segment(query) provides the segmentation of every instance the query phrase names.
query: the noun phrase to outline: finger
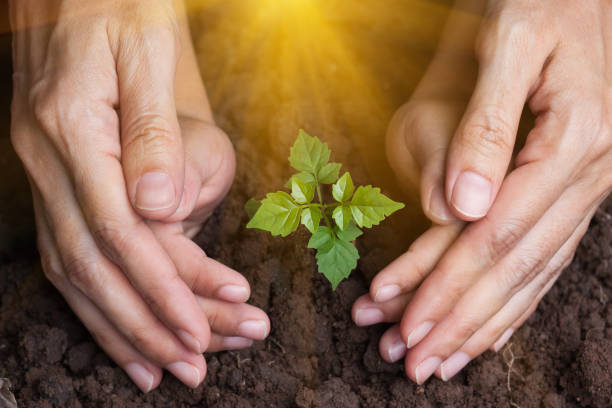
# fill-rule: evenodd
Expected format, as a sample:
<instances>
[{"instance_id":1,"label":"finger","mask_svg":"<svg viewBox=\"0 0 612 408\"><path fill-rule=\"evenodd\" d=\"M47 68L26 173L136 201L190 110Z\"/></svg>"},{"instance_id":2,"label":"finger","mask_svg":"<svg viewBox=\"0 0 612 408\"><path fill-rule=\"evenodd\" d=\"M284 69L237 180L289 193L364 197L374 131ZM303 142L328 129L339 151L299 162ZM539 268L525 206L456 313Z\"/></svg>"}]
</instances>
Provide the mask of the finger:
<instances>
[{"instance_id":1,"label":"finger","mask_svg":"<svg viewBox=\"0 0 612 408\"><path fill-rule=\"evenodd\" d=\"M574 160L572 152L567 149L562 149L543 159L530 162L512 171L505 180L495 204L485 218L476 223L470 224L446 251L426 280L422 283L413 300L407 309L402 320L402 332L411 347L418 343L427 333L427 328L447 314L458 300L473 283L484 273L492 268L518 244L534 227L556 202L560 202L559 197L567 186L575 180L571 168L565 167L565 161ZM556 115L549 115L538 123L529 136L537 134L557 134L561 140L579 131L574 122L559 121ZM581 189L581 194L592 196L588 187ZM589 204L582 198L584 206ZM569 212L573 215L581 214L577 212Z\"/></svg>"},{"instance_id":2,"label":"finger","mask_svg":"<svg viewBox=\"0 0 612 408\"><path fill-rule=\"evenodd\" d=\"M174 96L174 85L177 62L180 54L178 28L173 10L160 2L152 4L153 11L142 9L140 17L123 21L120 29L121 37L117 38L116 55L121 123L122 164L130 200L139 214L150 219L162 219L174 213L180 202L183 193L184 173L184 153Z\"/></svg>"},{"instance_id":3,"label":"finger","mask_svg":"<svg viewBox=\"0 0 612 408\"><path fill-rule=\"evenodd\" d=\"M462 346L443 362L437 372L441 379L447 381L463 368L467 363L491 346L495 352L499 351L518 327L516 325L522 316L533 311L541 299L552 286L562 271L569 263L576 248L588 227L592 212L578 227L552 258L546 267L529 283L522 289L512 296L508 303L492 317L467 340Z\"/></svg>"},{"instance_id":4,"label":"finger","mask_svg":"<svg viewBox=\"0 0 612 408\"><path fill-rule=\"evenodd\" d=\"M189 385L202 381L204 374L204 359L190 352L185 347L152 312L150 308L116 265L102 254L95 243L81 214L81 210L73 198L74 194L71 184L61 163L55 159L55 153L49 145L46 138L41 137L37 146L40 157L46 157L45 176L39 174L31 180L40 180L33 189L35 198L40 193L40 200L43 206L61 258L65 273L72 284L80 290L97 305L105 315L135 347L153 361L167 368ZM192 297L198 312L207 325L206 318L187 287L187 294ZM160 287L160 292L169 289ZM189 339L183 335L183 342Z\"/></svg>"},{"instance_id":5,"label":"finger","mask_svg":"<svg viewBox=\"0 0 612 408\"><path fill-rule=\"evenodd\" d=\"M495 198L508 169L512 155L519 122L527 98L555 45L550 34L537 35L542 32L536 24L539 16L517 22L517 17L527 13L520 4L510 4L502 7L489 15L479 36L476 51L479 67L478 80L469 104L449 147L446 172L446 197L456 216L467 221L479 219L487 213Z\"/></svg>"},{"instance_id":6,"label":"finger","mask_svg":"<svg viewBox=\"0 0 612 408\"><path fill-rule=\"evenodd\" d=\"M477 68L473 48L473 43L481 23L481 16L485 1L477 1L461 1L450 12L436 53L411 98L411 102L403 106L394 117L387 132L387 155L398 179L399 185L420 188L421 201L425 215L436 224L445 224L456 219L447 203L444 190L446 151L450 140L460 120L474 87ZM413 196L413 191L406 191Z\"/></svg>"},{"instance_id":7,"label":"finger","mask_svg":"<svg viewBox=\"0 0 612 408\"><path fill-rule=\"evenodd\" d=\"M579 231L575 240L569 240L583 220L566 220L559 226L559 220L566 214L587 214L592 210L581 208L582 203L576 204L584 194L581 188L568 189L568 196L563 196L542 219L533 231L529 233L516 249L500 262L495 268L485 275L461 297L450 312L436 324L426 337L410 352L406 360L406 368L410 376L421 383L434 372L433 362L438 360L438 365L448 359L448 375L442 369L443 378L448 378L469 361L467 353L452 354L461 346L519 292L533 282L533 292L528 298L523 298L519 295L516 301L521 313L528 307L530 302L561 265L551 264L551 270L544 269L558 252L561 262L569 257L584 231ZM500 332L491 337L491 342L504 332ZM510 324L521 314L517 313L507 324Z\"/></svg>"},{"instance_id":8,"label":"finger","mask_svg":"<svg viewBox=\"0 0 612 408\"><path fill-rule=\"evenodd\" d=\"M184 222L186 230L199 225L208 218L230 189L235 173L235 158L233 146L224 132L214 125L202 120L180 117L180 124L186 151L185 161L185 186L182 200L175 213L166 218L163 222Z\"/></svg>"},{"instance_id":9,"label":"finger","mask_svg":"<svg viewBox=\"0 0 612 408\"><path fill-rule=\"evenodd\" d=\"M206 314L210 323L212 329L216 334L226 336L237 336L255 340L262 340L266 338L270 331L270 323L268 317L262 310L250 305L225 302L199 296L197 298L200 305Z\"/></svg>"},{"instance_id":10,"label":"finger","mask_svg":"<svg viewBox=\"0 0 612 408\"><path fill-rule=\"evenodd\" d=\"M366 326L383 322L398 322L401 318L403 312L406 306L412 297L412 292L407 294L399 295L385 302L376 302L372 300L369 294L364 295L356 300L352 308L352 317L354 322L359 326Z\"/></svg>"},{"instance_id":11,"label":"finger","mask_svg":"<svg viewBox=\"0 0 612 408\"><path fill-rule=\"evenodd\" d=\"M379 353L384 360L391 363L398 361L406 355L407 349L403 340L401 337L399 324L396 324L387 330L381 337L379 344Z\"/></svg>"},{"instance_id":12,"label":"finger","mask_svg":"<svg viewBox=\"0 0 612 408\"><path fill-rule=\"evenodd\" d=\"M399 109L390 123L387 133L386 142L387 156L400 185L419 188L421 192L421 201L425 215L435 223L446 224L457 219L450 210L446 201L443 188L446 151L451 135L459 120L462 109L456 104L446 101L439 102L421 101L416 100L406 104Z\"/></svg>"},{"instance_id":13,"label":"finger","mask_svg":"<svg viewBox=\"0 0 612 408\"><path fill-rule=\"evenodd\" d=\"M415 241L411 246L408 251L395 260L375 276L370 287L370 297L380 303L388 301L398 295L414 290L433 269L446 250L456 238L464 226L460 224L452 224L445 226L433 226Z\"/></svg>"},{"instance_id":14,"label":"finger","mask_svg":"<svg viewBox=\"0 0 612 408\"><path fill-rule=\"evenodd\" d=\"M531 316L536 309L540 301L543 297L552 287L560 275L563 269L563 268L553 273L552 278L547 282L545 287L541 289L540 293L537 294L532 302L518 319L514 322L496 339L494 343L490 345L489 349L495 352L499 352L510 339L516 330L521 327L524 322Z\"/></svg>"},{"instance_id":15,"label":"finger","mask_svg":"<svg viewBox=\"0 0 612 408\"><path fill-rule=\"evenodd\" d=\"M140 216L135 213L128 199L122 168L119 161L120 156L117 114L107 100L98 95L89 100L67 101L55 90L41 100L41 105L36 107L37 117L48 134L44 135L32 120L22 122L15 133L30 132L28 145L22 146L21 150L37 151L45 160L45 165L40 165L30 154L26 164L43 196L51 204L57 199L56 184L64 183L63 189L71 197L76 194L79 203L67 203L75 214L84 214L87 224L87 233L93 235L98 245L112 262L120 266L131 283L159 317L196 353L206 349L209 334L207 322L192 293L177 274L174 266ZM57 222L63 219L63 211L61 205L55 205ZM60 163L51 163L51 159L59 156L66 164ZM57 149L51 145L51 141L61 148Z\"/></svg>"},{"instance_id":16,"label":"finger","mask_svg":"<svg viewBox=\"0 0 612 408\"><path fill-rule=\"evenodd\" d=\"M212 297L230 302L244 302L250 297L250 287L247 280L239 273L216 261L206 256L203 250L183 234L183 230L180 224L170 224L150 222L151 227L156 237L175 265L181 278L193 292L204 297Z\"/></svg>"},{"instance_id":17,"label":"finger","mask_svg":"<svg viewBox=\"0 0 612 408\"><path fill-rule=\"evenodd\" d=\"M61 261L45 220L40 216L43 212L40 206L40 199L34 198L36 224L38 232L38 244L45 275L59 277L52 282L62 294L74 312L85 325L96 341L117 364L122 367L135 384L145 393L150 391L158 386L162 377L161 369L135 349L115 328L104 316L97 307L90 302L79 290L70 284L67 280L60 278L62 266Z\"/></svg>"},{"instance_id":18,"label":"finger","mask_svg":"<svg viewBox=\"0 0 612 408\"><path fill-rule=\"evenodd\" d=\"M248 348L253 345L253 340L248 338L233 336L224 336L212 333L211 338L207 352L216 352L230 350L236 350Z\"/></svg>"},{"instance_id":19,"label":"finger","mask_svg":"<svg viewBox=\"0 0 612 408\"><path fill-rule=\"evenodd\" d=\"M204 359L190 351L152 314L148 306L130 284L120 270L99 252L87 231L85 223L78 215L76 204L66 199L71 192L61 194L62 199L53 200L53 204L42 200L35 191L36 200L45 203L54 241L59 253L62 265L62 273L60 277L48 276L51 281L62 281L65 275L71 285L79 290L96 304L109 321L142 353L155 363L166 368L187 385L194 387L198 385L204 377L206 370ZM61 177L57 177L55 188L62 191ZM61 222L57 221L60 216Z\"/></svg>"},{"instance_id":20,"label":"finger","mask_svg":"<svg viewBox=\"0 0 612 408\"><path fill-rule=\"evenodd\" d=\"M175 266L149 228L131 209L131 205L127 201L121 173L121 168L113 158L100 155L96 152L87 152L82 156L91 158L87 163L79 163L78 167L86 170L77 172L75 185L79 194L89 227L98 244L115 264L119 265L134 286L159 318L194 352L199 353L206 349L210 333L205 316L199 307L192 292L178 274ZM104 172L96 169L105 169Z\"/></svg>"}]
</instances>

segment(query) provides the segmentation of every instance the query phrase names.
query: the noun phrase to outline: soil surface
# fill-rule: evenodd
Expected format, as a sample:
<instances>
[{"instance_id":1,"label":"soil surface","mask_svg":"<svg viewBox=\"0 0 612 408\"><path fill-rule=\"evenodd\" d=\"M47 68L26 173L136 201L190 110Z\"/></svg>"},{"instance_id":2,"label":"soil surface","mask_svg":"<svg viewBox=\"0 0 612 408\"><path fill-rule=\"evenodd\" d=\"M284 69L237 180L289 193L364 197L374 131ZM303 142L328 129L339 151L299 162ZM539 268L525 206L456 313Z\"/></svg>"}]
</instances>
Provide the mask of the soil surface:
<instances>
[{"instance_id":1,"label":"soil surface","mask_svg":"<svg viewBox=\"0 0 612 408\"><path fill-rule=\"evenodd\" d=\"M382 2L330 1L303 17L292 14L291 2L231 0L221 2L190 2L192 29L203 75L219 125L227 132L236 146L238 167L234 188L195 240L212 256L246 275L252 286L251 302L269 313L273 329L268 339L246 350L207 355L208 373L203 385L192 391L168 374L158 389L144 396L100 349L52 286L43 278L37 257L27 181L8 143L8 125L3 113L0 161L2 184L0 191L0 378L8 379L19 407L361 407L612 407L612 199L598 210L572 262L535 312L501 353L486 352L448 383L434 379L420 387L405 378L401 365L382 362L377 350L378 339L386 327L357 328L350 319L351 303L367 290L368 281L378 270L403 251L426 226L413 195L403 196L384 161L384 130L394 110L407 99L431 57L448 9L443 1L386 1ZM288 149L301 126L329 143L336 161L343 162L358 184L378 184L394 198L408 203L407 208L375 231L369 231L357 242L362 256L357 270L333 292L328 282L316 272L313 254L305 249L308 235L303 231L283 240L245 228L244 202L283 184L289 172L286 161ZM1 381L0 406L10 399L6 381ZM318 35L325 31L325 43Z\"/></svg>"}]
</instances>

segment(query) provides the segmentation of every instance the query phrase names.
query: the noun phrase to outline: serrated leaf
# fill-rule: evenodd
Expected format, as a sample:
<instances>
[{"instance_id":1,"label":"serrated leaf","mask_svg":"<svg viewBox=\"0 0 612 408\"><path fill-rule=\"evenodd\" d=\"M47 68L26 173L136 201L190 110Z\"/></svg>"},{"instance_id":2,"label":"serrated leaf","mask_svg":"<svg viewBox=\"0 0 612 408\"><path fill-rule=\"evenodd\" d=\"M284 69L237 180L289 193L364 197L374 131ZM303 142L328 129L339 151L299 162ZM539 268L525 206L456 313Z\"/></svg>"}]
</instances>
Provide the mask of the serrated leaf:
<instances>
[{"instance_id":1,"label":"serrated leaf","mask_svg":"<svg viewBox=\"0 0 612 408\"><path fill-rule=\"evenodd\" d=\"M318 138L308 135L304 130L300 130L297 140L291 148L289 160L292 167L299 171L308 172L314 175L317 175L319 171L329 160L330 154L331 152L326 143L321 142Z\"/></svg>"},{"instance_id":2,"label":"serrated leaf","mask_svg":"<svg viewBox=\"0 0 612 408\"><path fill-rule=\"evenodd\" d=\"M245 211L247 212L249 219L253 218L253 217L261 205L261 201L251 198L245 203Z\"/></svg>"},{"instance_id":3,"label":"serrated leaf","mask_svg":"<svg viewBox=\"0 0 612 408\"><path fill-rule=\"evenodd\" d=\"M343 176L332 186L332 194L335 200L339 202L344 202L348 201L351 197L354 191L354 185L351 177L349 173L345 172Z\"/></svg>"},{"instance_id":4,"label":"serrated leaf","mask_svg":"<svg viewBox=\"0 0 612 408\"><path fill-rule=\"evenodd\" d=\"M340 282L349 276L352 270L356 268L359 257L358 251L352 243L334 238L332 244L329 248L317 250L316 256L319 272L323 274L330 282L334 291Z\"/></svg>"},{"instance_id":5,"label":"serrated leaf","mask_svg":"<svg viewBox=\"0 0 612 408\"><path fill-rule=\"evenodd\" d=\"M297 178L308 184L312 185L313 189L316 188L316 181L314 175L311 174L306 172L302 172L292 175L290 179L285 183L284 187L290 189L292 188L292 179Z\"/></svg>"},{"instance_id":6,"label":"serrated leaf","mask_svg":"<svg viewBox=\"0 0 612 408\"><path fill-rule=\"evenodd\" d=\"M334 231L339 239L344 241L351 242L363 234L363 232L353 223L355 222L350 222L344 230L340 230L339 228L335 229Z\"/></svg>"},{"instance_id":7,"label":"serrated leaf","mask_svg":"<svg viewBox=\"0 0 612 408\"><path fill-rule=\"evenodd\" d=\"M314 187L308 183L306 183L299 178L292 178L291 196L294 198L297 203L304 204L311 202L314 196Z\"/></svg>"},{"instance_id":8,"label":"serrated leaf","mask_svg":"<svg viewBox=\"0 0 612 408\"><path fill-rule=\"evenodd\" d=\"M334 236L333 232L328 226L320 226L317 231L313 234L308 243L308 248L319 249L324 249L331 246L332 242L333 244Z\"/></svg>"},{"instance_id":9,"label":"serrated leaf","mask_svg":"<svg viewBox=\"0 0 612 408\"><path fill-rule=\"evenodd\" d=\"M344 230L349 224L352 220L351 209L345 206L339 206L334 209L332 216L340 230Z\"/></svg>"},{"instance_id":10,"label":"serrated leaf","mask_svg":"<svg viewBox=\"0 0 612 408\"><path fill-rule=\"evenodd\" d=\"M301 210L290 195L284 192L267 193L266 199L262 200L261 205L251 220L247 225L247 228L254 228L271 232L272 235L280 235L284 237L296 230L299 224Z\"/></svg>"},{"instance_id":11,"label":"serrated leaf","mask_svg":"<svg viewBox=\"0 0 612 408\"><path fill-rule=\"evenodd\" d=\"M301 222L312 234L316 233L319 228L320 221L321 217L321 211L319 207L308 207L303 210L301 216Z\"/></svg>"},{"instance_id":12,"label":"serrated leaf","mask_svg":"<svg viewBox=\"0 0 612 408\"><path fill-rule=\"evenodd\" d=\"M323 184L331 184L337 181L339 176L339 172L341 167L341 163L328 163L322 167L319 171L317 177L318 181Z\"/></svg>"},{"instance_id":13,"label":"serrated leaf","mask_svg":"<svg viewBox=\"0 0 612 408\"><path fill-rule=\"evenodd\" d=\"M403 208L404 204L392 200L381 193L379 188L370 185L358 187L350 203L350 208L354 219L359 227L365 227L369 228L373 225L377 225L386 217L398 210Z\"/></svg>"}]
</instances>

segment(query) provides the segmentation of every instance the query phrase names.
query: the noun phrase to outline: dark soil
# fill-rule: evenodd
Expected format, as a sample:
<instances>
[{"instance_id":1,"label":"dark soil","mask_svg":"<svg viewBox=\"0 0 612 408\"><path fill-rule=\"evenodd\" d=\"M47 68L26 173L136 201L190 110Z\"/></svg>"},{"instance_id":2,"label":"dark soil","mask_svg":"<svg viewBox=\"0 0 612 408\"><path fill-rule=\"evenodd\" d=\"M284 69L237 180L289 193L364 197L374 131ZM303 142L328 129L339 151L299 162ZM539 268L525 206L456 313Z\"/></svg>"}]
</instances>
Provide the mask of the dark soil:
<instances>
[{"instance_id":1,"label":"dark soil","mask_svg":"<svg viewBox=\"0 0 612 408\"><path fill-rule=\"evenodd\" d=\"M231 136L238 154L237 180L230 194L196 239L208 254L243 273L253 286L251 302L269 313L273 329L268 339L245 351L208 354L208 376L202 385L193 391L168 375L158 389L144 396L98 347L52 286L44 279L38 263L26 181L6 138L0 138L0 173L3 179L0 197L0 378L8 378L20 407L289 407L464 407L612 407L612 199L599 209L571 264L525 325L516 333L503 353L485 352L448 384L434 378L421 388L405 378L400 364L386 364L378 355L377 342L385 327L357 328L350 320L351 303L366 291L368 280L406 247L426 227L413 198L401 196L385 164L382 135L394 109L407 99L429 59L446 12L436 1L386 2L382 8L355 1L329 1L321 10L323 21L339 33L343 54L331 52L326 61L317 61L317 71L304 70L305 62L288 67L283 58L289 53L300 61L314 50L271 39L290 29L291 16L283 16L284 23L266 25L267 30L237 29L253 2L235 0L193 9L193 30L203 75L219 125ZM335 155L355 177L357 183L380 185L395 198L409 203L408 208L380 228L359 239L362 257L357 271L334 292L316 270L312 253L304 248L308 235L304 232L283 240L245 228L244 201L283 184L288 171L285 157L300 126L328 141ZM355 65L346 67L347 54ZM364 67L357 76L354 66Z\"/></svg>"}]
</instances>

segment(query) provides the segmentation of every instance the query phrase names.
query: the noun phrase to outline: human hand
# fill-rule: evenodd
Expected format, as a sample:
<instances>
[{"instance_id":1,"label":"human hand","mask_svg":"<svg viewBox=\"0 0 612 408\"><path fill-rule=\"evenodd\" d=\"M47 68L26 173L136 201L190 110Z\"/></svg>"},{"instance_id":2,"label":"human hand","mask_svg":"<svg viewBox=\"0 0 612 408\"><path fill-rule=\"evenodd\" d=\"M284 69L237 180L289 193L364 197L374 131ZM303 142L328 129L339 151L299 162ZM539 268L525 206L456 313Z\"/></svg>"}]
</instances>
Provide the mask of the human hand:
<instances>
[{"instance_id":1,"label":"human hand","mask_svg":"<svg viewBox=\"0 0 612 408\"><path fill-rule=\"evenodd\" d=\"M14 146L26 169L32 187L43 268L47 277L58 289L103 349L118 363L144 392L155 388L161 380L161 368L165 368L189 386L196 387L205 377L204 351L246 347L255 339L263 339L269 331L269 320L263 311L243 303L249 296L249 285L242 275L210 259L189 239L226 193L234 175L233 148L225 135L214 125L192 48L181 2L104 1L93 4L75 0L36 1L22 0L11 3L11 21L14 28L14 90L11 137Z\"/></svg>"},{"instance_id":2,"label":"human hand","mask_svg":"<svg viewBox=\"0 0 612 408\"><path fill-rule=\"evenodd\" d=\"M571 258L596 209L612 188L612 136L610 130L610 105L612 9L608 2L591 0L586 2L471 2L472 7L486 9L482 24L460 10L454 10L441 46L442 54L437 56L411 102L399 111L389 129L390 159L396 171L408 171L412 162L420 169L421 195L427 215L437 222L450 223L449 229L457 219L472 221L448 247L440 250L431 230L415 242L412 249L379 273L372 283L369 294L356 302L353 312L358 325L364 310L372 310L363 325L381 321L401 321L381 338L381 355L390 362L405 357L406 375L420 384L434 373L446 381L489 347L499 350L519 326L529 317ZM440 87L433 80L441 72L449 73L465 61L467 45L454 53L451 43L469 38L471 32L475 51L463 82L474 85L468 101L461 89ZM512 161L518 124L525 102L538 118L524 145ZM433 140L417 150L409 145L428 136ZM400 157L402 151L411 153L413 158Z\"/></svg>"}]
</instances>

